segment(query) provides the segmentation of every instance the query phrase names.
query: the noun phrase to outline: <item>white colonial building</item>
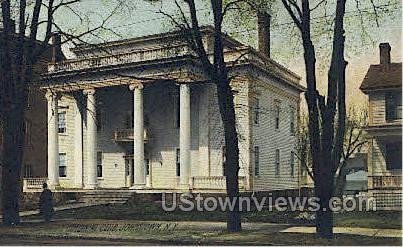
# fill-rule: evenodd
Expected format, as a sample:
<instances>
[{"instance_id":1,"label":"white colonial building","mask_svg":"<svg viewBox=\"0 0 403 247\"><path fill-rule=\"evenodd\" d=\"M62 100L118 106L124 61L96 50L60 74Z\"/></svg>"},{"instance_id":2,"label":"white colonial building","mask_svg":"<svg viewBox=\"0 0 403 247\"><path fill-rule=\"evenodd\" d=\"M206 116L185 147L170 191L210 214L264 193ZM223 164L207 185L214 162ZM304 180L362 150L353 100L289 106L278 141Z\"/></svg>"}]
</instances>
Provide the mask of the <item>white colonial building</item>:
<instances>
[{"instance_id":1,"label":"white colonial building","mask_svg":"<svg viewBox=\"0 0 403 247\"><path fill-rule=\"evenodd\" d=\"M67 190L72 189L125 188L143 192L170 191L210 191L225 191L225 179L223 168L225 161L223 128L218 107L215 84L207 80L197 59L178 33L174 32L106 43L95 46L84 45L71 49L77 58L50 63L44 79L48 102L48 182L51 187ZM300 77L268 57L225 35L226 59L234 78L231 83L235 96L237 127L239 136L240 162L239 182L241 191L265 191L297 188L299 184L299 166L293 152L296 141L295 134L301 94L304 88L299 84ZM213 29L206 26L203 30L204 43L208 52L213 52Z\"/></svg>"}]
</instances>

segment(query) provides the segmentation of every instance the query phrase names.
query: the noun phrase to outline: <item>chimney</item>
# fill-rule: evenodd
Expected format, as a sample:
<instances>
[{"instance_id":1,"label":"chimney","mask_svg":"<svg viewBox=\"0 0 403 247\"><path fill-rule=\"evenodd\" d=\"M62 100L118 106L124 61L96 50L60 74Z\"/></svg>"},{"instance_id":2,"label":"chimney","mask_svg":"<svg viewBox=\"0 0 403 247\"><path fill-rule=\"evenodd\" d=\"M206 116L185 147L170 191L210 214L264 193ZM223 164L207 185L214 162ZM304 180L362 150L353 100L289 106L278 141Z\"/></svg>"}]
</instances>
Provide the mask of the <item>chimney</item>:
<instances>
[{"instance_id":1,"label":"chimney","mask_svg":"<svg viewBox=\"0 0 403 247\"><path fill-rule=\"evenodd\" d=\"M380 64L382 65L386 65L390 64L391 60L390 57L391 45L390 47L389 43L380 43L379 47L380 49Z\"/></svg>"},{"instance_id":2,"label":"chimney","mask_svg":"<svg viewBox=\"0 0 403 247\"><path fill-rule=\"evenodd\" d=\"M266 12L259 11L257 14L258 26L258 49L261 54L269 58L270 56L270 24L271 16Z\"/></svg>"},{"instance_id":3,"label":"chimney","mask_svg":"<svg viewBox=\"0 0 403 247\"><path fill-rule=\"evenodd\" d=\"M61 48L61 36L59 32L54 32L56 33L52 33L52 39L51 37L52 43L52 62L55 63L59 62L59 61L63 60L63 56L64 58Z\"/></svg>"}]
</instances>

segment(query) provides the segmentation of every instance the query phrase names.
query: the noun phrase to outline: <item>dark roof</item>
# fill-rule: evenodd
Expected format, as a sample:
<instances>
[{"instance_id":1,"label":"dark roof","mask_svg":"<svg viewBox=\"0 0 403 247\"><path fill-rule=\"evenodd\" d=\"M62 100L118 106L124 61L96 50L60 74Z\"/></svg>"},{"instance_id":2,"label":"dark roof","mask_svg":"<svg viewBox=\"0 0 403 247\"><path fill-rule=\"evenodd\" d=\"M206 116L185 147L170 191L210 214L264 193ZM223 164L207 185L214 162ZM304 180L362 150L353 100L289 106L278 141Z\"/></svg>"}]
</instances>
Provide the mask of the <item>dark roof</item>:
<instances>
[{"instance_id":1,"label":"dark roof","mask_svg":"<svg viewBox=\"0 0 403 247\"><path fill-rule=\"evenodd\" d=\"M402 63L392 63L384 65L383 64L371 65L370 66L364 79L360 87L363 92L380 89L389 89L402 87Z\"/></svg>"}]
</instances>

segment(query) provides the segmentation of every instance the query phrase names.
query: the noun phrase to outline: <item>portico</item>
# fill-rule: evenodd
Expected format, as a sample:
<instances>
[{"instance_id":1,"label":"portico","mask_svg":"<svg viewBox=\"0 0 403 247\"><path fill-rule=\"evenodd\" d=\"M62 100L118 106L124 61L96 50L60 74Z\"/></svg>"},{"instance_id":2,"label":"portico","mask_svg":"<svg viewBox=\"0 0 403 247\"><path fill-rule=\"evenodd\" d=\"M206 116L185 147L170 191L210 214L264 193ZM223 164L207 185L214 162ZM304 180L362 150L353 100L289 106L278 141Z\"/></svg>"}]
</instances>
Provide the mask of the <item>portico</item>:
<instances>
[{"instance_id":1,"label":"portico","mask_svg":"<svg viewBox=\"0 0 403 247\"><path fill-rule=\"evenodd\" d=\"M74 140L75 146L74 158L75 164L75 188L89 189L91 190L99 188L97 172L97 158L98 120L97 91L108 88L97 86L95 87L82 89L71 91L48 90L47 96L49 108L48 135L48 177L49 185L53 188L59 188L59 155L60 151L59 146L59 118L57 113L59 110L59 102L62 95L67 94L82 94L86 102L84 109L80 113L79 106L80 102L76 102L77 107L76 111ZM133 189L148 189L152 188L151 177L152 169L147 168L147 161L145 158L145 145L149 137L144 125L144 83L137 80L121 79L119 84L120 88L126 88L131 91L133 95L132 109L133 115L132 122L132 136L130 139L133 147L131 156L133 160L133 170L131 171L133 178L133 182L129 187ZM181 83L176 85L179 97L179 140L180 174L178 182L179 188L186 190L191 189L191 164L190 160L191 142L191 125L190 102L191 96L190 83ZM83 137L82 132L76 130L82 128L82 119L81 114L85 114L85 140L79 140ZM85 182L80 180L83 176L83 168L84 166L87 174ZM84 162L80 162L83 156L87 157ZM127 82L126 86L121 83L123 80ZM109 81L108 86L114 87ZM85 143L84 147L80 146L81 143ZM152 87L151 82L146 85ZM85 150L85 154L81 153Z\"/></svg>"},{"instance_id":2,"label":"portico","mask_svg":"<svg viewBox=\"0 0 403 247\"><path fill-rule=\"evenodd\" d=\"M24 179L24 189L35 189L46 179L50 186L59 190L70 190L125 189L140 192L224 192L226 181L224 174L225 158L224 131L218 104L216 85L204 74L201 66L186 43L180 40L176 32L161 35L157 35L101 44L108 53L90 46L79 46L73 49L76 58L48 65L48 73L44 76L42 89L47 91L48 107L48 178ZM299 95L303 89L299 84L299 77L271 59L266 57L226 36L224 44L228 49L225 55L232 68L231 73L239 143L240 166L239 175L239 189L243 191L296 188L298 180L288 168L294 169L294 164L282 164L281 174L274 174L272 158L276 150L282 150L281 162L287 161L296 137L288 128L296 121L295 109L299 109ZM271 126L271 114L254 117L258 112L257 99L262 109L271 109L274 99L280 104L280 125L277 129ZM203 31L206 44L210 44L213 39L213 30L207 28ZM274 138L272 143L280 143L276 147L269 145L267 137ZM213 47L206 46L210 53ZM173 44L166 45L169 39ZM261 124L255 124L260 118Z\"/></svg>"}]
</instances>

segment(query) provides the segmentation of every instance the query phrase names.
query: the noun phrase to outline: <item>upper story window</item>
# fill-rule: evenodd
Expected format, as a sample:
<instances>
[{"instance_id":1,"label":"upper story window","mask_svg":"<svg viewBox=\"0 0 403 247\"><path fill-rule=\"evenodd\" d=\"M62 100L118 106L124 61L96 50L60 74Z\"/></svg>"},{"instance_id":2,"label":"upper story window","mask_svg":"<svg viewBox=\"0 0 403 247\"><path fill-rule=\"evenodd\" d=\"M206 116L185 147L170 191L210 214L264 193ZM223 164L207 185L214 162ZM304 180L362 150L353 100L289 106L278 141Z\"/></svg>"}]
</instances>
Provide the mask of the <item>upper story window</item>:
<instances>
[{"instance_id":1,"label":"upper story window","mask_svg":"<svg viewBox=\"0 0 403 247\"><path fill-rule=\"evenodd\" d=\"M260 109L259 103L259 99L257 98L255 98L253 102L253 112L254 124L258 125L259 123L260 116L259 113L260 115L259 107Z\"/></svg>"},{"instance_id":2,"label":"upper story window","mask_svg":"<svg viewBox=\"0 0 403 247\"><path fill-rule=\"evenodd\" d=\"M294 153L292 150L290 153L290 173L291 177L294 177L294 168L295 164L294 157Z\"/></svg>"},{"instance_id":3,"label":"upper story window","mask_svg":"<svg viewBox=\"0 0 403 247\"><path fill-rule=\"evenodd\" d=\"M279 103L276 103L274 112L275 116L275 129L279 129L280 123L280 107Z\"/></svg>"},{"instance_id":4,"label":"upper story window","mask_svg":"<svg viewBox=\"0 0 403 247\"><path fill-rule=\"evenodd\" d=\"M101 109L97 109L96 112L96 117L97 131L101 131L103 128L103 123L102 119L103 115L103 111Z\"/></svg>"},{"instance_id":5,"label":"upper story window","mask_svg":"<svg viewBox=\"0 0 403 247\"><path fill-rule=\"evenodd\" d=\"M180 99L178 95L175 95L174 100L174 114L175 128L179 128L180 126Z\"/></svg>"},{"instance_id":6,"label":"upper story window","mask_svg":"<svg viewBox=\"0 0 403 247\"><path fill-rule=\"evenodd\" d=\"M289 116L290 118L290 133L291 135L295 135L295 110L291 105L290 110L290 114L289 112L290 116Z\"/></svg>"},{"instance_id":7,"label":"upper story window","mask_svg":"<svg viewBox=\"0 0 403 247\"><path fill-rule=\"evenodd\" d=\"M66 133L66 113L64 110L63 112L59 112L58 115L58 133Z\"/></svg>"},{"instance_id":8,"label":"upper story window","mask_svg":"<svg viewBox=\"0 0 403 247\"><path fill-rule=\"evenodd\" d=\"M402 119L402 96L401 92L387 92L385 95L385 120L387 121L391 121L399 119Z\"/></svg>"},{"instance_id":9,"label":"upper story window","mask_svg":"<svg viewBox=\"0 0 403 247\"><path fill-rule=\"evenodd\" d=\"M32 140L31 135L32 131L30 130L32 130L32 126L30 121L26 120L23 124L24 124L24 129L25 145L30 146L32 145Z\"/></svg>"},{"instance_id":10,"label":"upper story window","mask_svg":"<svg viewBox=\"0 0 403 247\"><path fill-rule=\"evenodd\" d=\"M388 143L385 145L386 151L386 166L387 170L401 170L402 168L402 143L400 142L390 142L392 143Z\"/></svg>"}]
</instances>

